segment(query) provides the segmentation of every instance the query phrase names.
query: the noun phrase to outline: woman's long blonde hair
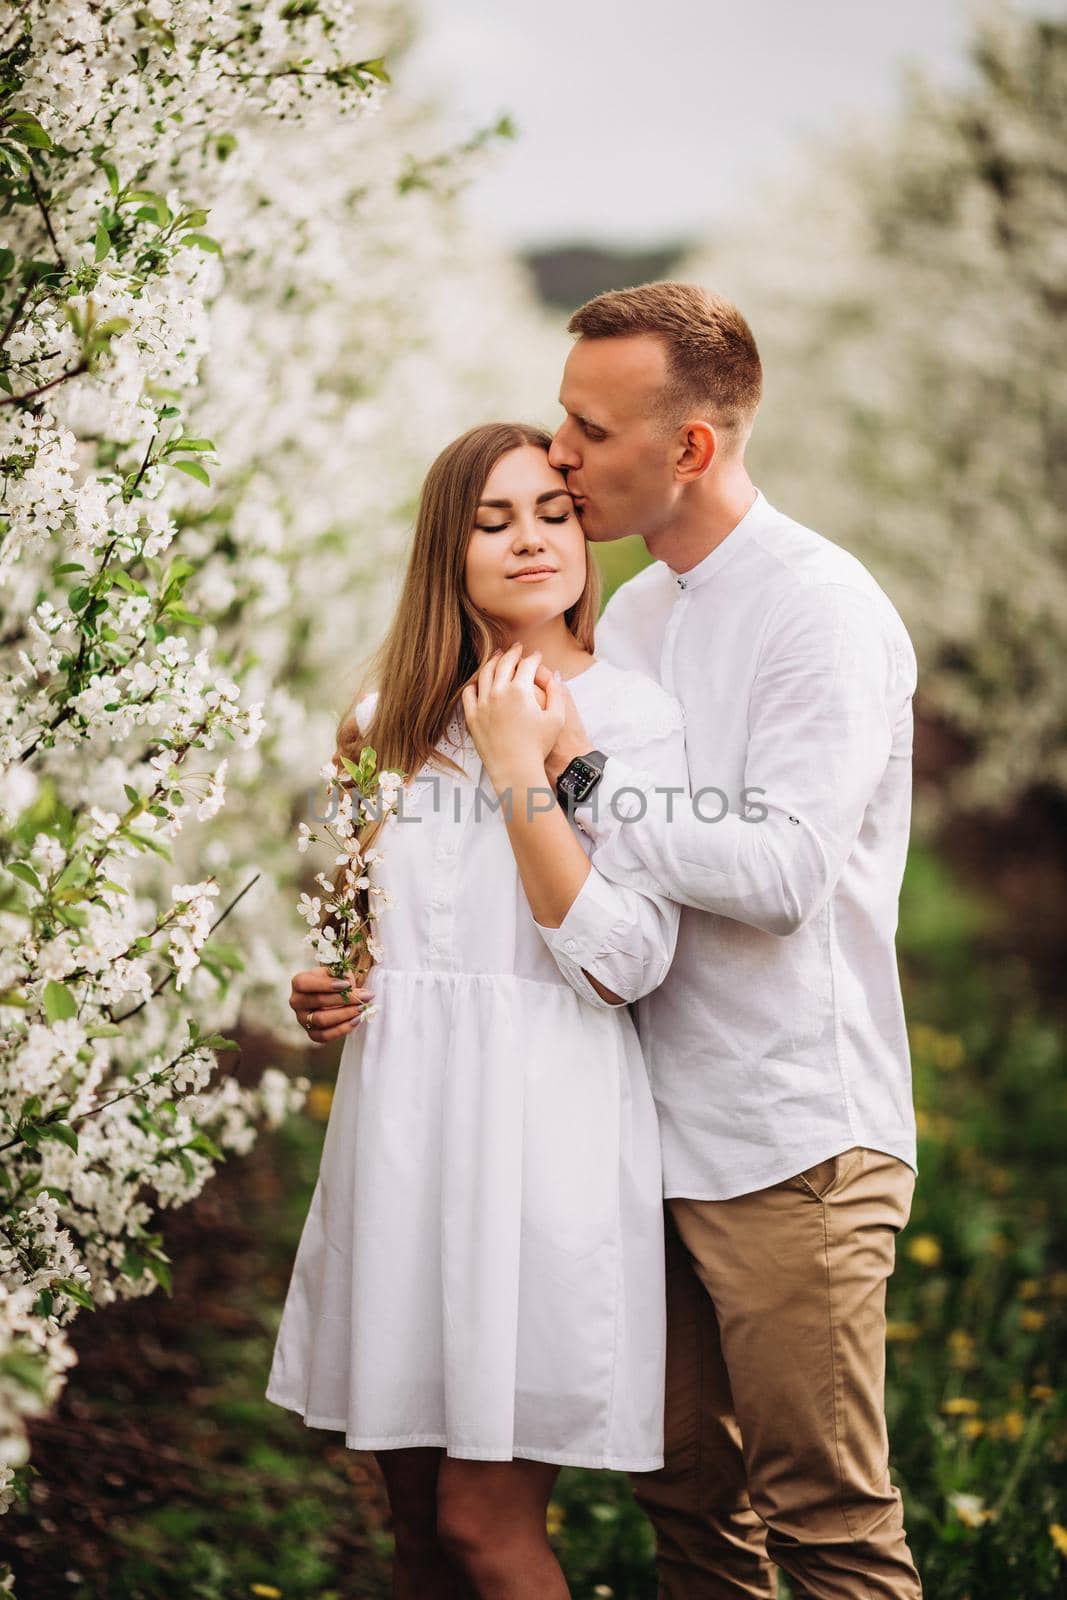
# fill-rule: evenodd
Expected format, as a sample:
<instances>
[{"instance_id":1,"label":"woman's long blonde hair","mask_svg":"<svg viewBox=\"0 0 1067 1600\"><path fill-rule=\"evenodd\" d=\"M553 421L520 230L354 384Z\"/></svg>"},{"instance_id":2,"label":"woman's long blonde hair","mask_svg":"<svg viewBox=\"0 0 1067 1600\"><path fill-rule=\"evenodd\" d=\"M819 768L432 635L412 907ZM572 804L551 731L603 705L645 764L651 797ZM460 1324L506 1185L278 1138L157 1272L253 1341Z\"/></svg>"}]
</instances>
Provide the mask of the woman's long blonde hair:
<instances>
[{"instance_id":1,"label":"woman's long blonde hair","mask_svg":"<svg viewBox=\"0 0 1067 1600\"><path fill-rule=\"evenodd\" d=\"M484 485L499 458L517 448L532 446L548 451L552 437L546 430L521 423L492 423L472 428L444 448L430 467L423 484L408 565L393 621L384 639L365 666L360 685L340 721L337 737L338 754L357 762L364 745L375 749L377 770L392 769L410 777L429 763L462 770L437 748L465 686L492 652L509 642L506 626L471 603L465 581L466 555ZM587 553L587 578L581 594L564 615L568 628L580 646L592 654L600 600L599 568ZM351 713L372 685L378 687L378 699L368 724L361 732ZM384 822L375 818L359 834L360 849L369 850Z\"/></svg>"}]
</instances>

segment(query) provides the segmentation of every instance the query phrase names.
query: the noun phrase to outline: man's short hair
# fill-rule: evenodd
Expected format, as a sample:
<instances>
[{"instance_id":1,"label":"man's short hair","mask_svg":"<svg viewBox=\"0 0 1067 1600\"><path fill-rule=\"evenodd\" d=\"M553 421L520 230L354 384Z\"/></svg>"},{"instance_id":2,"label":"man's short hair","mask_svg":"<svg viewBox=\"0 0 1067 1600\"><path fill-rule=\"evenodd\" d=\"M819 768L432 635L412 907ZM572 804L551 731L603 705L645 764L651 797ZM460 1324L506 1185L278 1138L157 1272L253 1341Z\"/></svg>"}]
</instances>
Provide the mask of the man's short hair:
<instances>
[{"instance_id":1,"label":"man's short hair","mask_svg":"<svg viewBox=\"0 0 1067 1600\"><path fill-rule=\"evenodd\" d=\"M726 437L727 449L742 448L750 432L762 392L762 369L756 342L745 318L731 301L697 285L673 281L662 281L603 293L581 306L568 321L568 331L577 336L598 339L648 334L660 337L666 349L668 378L656 408L656 417L668 433L691 417L701 415Z\"/></svg>"}]
</instances>

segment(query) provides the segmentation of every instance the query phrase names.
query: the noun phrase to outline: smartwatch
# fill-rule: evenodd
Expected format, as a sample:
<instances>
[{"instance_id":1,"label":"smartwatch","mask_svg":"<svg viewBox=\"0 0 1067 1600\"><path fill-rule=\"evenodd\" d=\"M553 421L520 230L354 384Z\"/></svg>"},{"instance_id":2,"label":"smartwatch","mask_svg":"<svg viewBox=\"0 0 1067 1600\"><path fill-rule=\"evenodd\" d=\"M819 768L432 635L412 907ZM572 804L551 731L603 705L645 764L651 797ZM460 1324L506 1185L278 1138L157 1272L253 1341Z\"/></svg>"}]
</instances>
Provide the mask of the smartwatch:
<instances>
[{"instance_id":1,"label":"smartwatch","mask_svg":"<svg viewBox=\"0 0 1067 1600\"><path fill-rule=\"evenodd\" d=\"M573 758L557 780L556 794L561 807L568 812L589 797L602 777L608 757L600 750L593 750L581 756Z\"/></svg>"}]
</instances>

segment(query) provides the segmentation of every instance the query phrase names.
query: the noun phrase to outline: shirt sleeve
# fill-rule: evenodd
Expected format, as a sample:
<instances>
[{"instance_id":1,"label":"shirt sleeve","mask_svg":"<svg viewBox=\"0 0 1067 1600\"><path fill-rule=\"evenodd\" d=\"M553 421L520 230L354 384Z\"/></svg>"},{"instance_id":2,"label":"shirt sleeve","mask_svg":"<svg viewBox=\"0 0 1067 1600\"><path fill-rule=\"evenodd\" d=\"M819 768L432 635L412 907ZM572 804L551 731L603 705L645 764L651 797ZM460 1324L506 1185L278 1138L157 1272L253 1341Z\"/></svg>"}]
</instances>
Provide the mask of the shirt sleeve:
<instances>
[{"instance_id":1,"label":"shirt sleeve","mask_svg":"<svg viewBox=\"0 0 1067 1600\"><path fill-rule=\"evenodd\" d=\"M915 658L907 636L895 641L874 598L844 585L824 584L793 588L776 607L765 631L749 701L749 735L741 796L727 796L722 787L695 788L689 800L664 795L658 775L611 754L596 791L596 808L579 814L595 846L592 859L603 877L667 894L679 903L725 916L784 937L811 919L828 899L855 844L866 808L892 756L910 761Z\"/></svg>"},{"instance_id":2,"label":"shirt sleeve","mask_svg":"<svg viewBox=\"0 0 1067 1600\"><path fill-rule=\"evenodd\" d=\"M598 1008L619 1009L655 989L664 981L674 956L681 909L665 892L642 883L609 880L593 862L587 878L558 928L535 924L564 977L582 998ZM689 793L683 731L680 716L678 726L627 751L628 758L640 763L657 783L674 785ZM588 981L587 972L621 998L617 1003L606 1001ZM571 827L591 803L576 806ZM592 841L578 833L585 850L592 850Z\"/></svg>"}]
</instances>

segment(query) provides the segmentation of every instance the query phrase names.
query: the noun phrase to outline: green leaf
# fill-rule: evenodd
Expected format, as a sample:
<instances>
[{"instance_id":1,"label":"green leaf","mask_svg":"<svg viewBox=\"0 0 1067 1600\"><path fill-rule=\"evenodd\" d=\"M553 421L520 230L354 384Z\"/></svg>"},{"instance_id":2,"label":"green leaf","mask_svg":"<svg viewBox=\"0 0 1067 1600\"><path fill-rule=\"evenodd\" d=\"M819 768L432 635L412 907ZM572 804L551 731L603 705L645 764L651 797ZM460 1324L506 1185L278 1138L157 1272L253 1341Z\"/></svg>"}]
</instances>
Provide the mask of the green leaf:
<instances>
[{"instance_id":1,"label":"green leaf","mask_svg":"<svg viewBox=\"0 0 1067 1600\"><path fill-rule=\"evenodd\" d=\"M189 244L194 245L204 251L222 255L222 248L218 241L208 235L196 231L183 234L179 242L183 244Z\"/></svg>"},{"instance_id":2,"label":"green leaf","mask_svg":"<svg viewBox=\"0 0 1067 1600\"><path fill-rule=\"evenodd\" d=\"M123 1029L116 1023L100 1023L87 1028L86 1033L87 1038L92 1039L103 1037L113 1037L121 1035Z\"/></svg>"},{"instance_id":3,"label":"green leaf","mask_svg":"<svg viewBox=\"0 0 1067 1600\"><path fill-rule=\"evenodd\" d=\"M143 1274L146 1265L145 1258L137 1251L127 1248L120 1266L120 1273L135 1280L139 1279Z\"/></svg>"},{"instance_id":4,"label":"green leaf","mask_svg":"<svg viewBox=\"0 0 1067 1600\"><path fill-rule=\"evenodd\" d=\"M184 625L196 628L205 626L205 620L195 615L179 604L173 604L168 607L166 612L167 616Z\"/></svg>"},{"instance_id":5,"label":"green leaf","mask_svg":"<svg viewBox=\"0 0 1067 1600\"><path fill-rule=\"evenodd\" d=\"M95 259L98 263L107 256L111 248L110 233L101 221L97 226L95 238Z\"/></svg>"},{"instance_id":6,"label":"green leaf","mask_svg":"<svg viewBox=\"0 0 1067 1600\"><path fill-rule=\"evenodd\" d=\"M124 792L131 805L140 805L141 801L141 797L137 790L128 784L124 784Z\"/></svg>"},{"instance_id":7,"label":"green leaf","mask_svg":"<svg viewBox=\"0 0 1067 1600\"><path fill-rule=\"evenodd\" d=\"M157 1280L167 1293L172 1293L172 1281L170 1269L166 1262L154 1256L148 1259L147 1264L148 1270Z\"/></svg>"},{"instance_id":8,"label":"green leaf","mask_svg":"<svg viewBox=\"0 0 1067 1600\"><path fill-rule=\"evenodd\" d=\"M77 1010L77 1005L74 997L65 985L55 980L49 979L45 986L43 998L45 1013L50 1023L75 1017Z\"/></svg>"},{"instance_id":9,"label":"green leaf","mask_svg":"<svg viewBox=\"0 0 1067 1600\"><path fill-rule=\"evenodd\" d=\"M9 114L7 119L9 136L33 148L48 149L52 147L52 140L40 123L29 113L20 111Z\"/></svg>"},{"instance_id":10,"label":"green leaf","mask_svg":"<svg viewBox=\"0 0 1067 1600\"><path fill-rule=\"evenodd\" d=\"M38 891L42 891L42 886L36 872L28 863L19 861L8 864L8 870L11 874Z\"/></svg>"},{"instance_id":11,"label":"green leaf","mask_svg":"<svg viewBox=\"0 0 1067 1600\"><path fill-rule=\"evenodd\" d=\"M10 249L5 247L0 249L0 281L10 275L15 265L15 255Z\"/></svg>"},{"instance_id":12,"label":"green leaf","mask_svg":"<svg viewBox=\"0 0 1067 1600\"><path fill-rule=\"evenodd\" d=\"M126 331L130 324L129 319L122 317L109 318L93 327L93 344L101 344Z\"/></svg>"},{"instance_id":13,"label":"green leaf","mask_svg":"<svg viewBox=\"0 0 1067 1600\"><path fill-rule=\"evenodd\" d=\"M161 228L166 226L172 221L172 214L163 197L151 191L143 190L134 190L122 197L119 204L140 203L140 208L137 214L142 220L155 220Z\"/></svg>"},{"instance_id":14,"label":"green leaf","mask_svg":"<svg viewBox=\"0 0 1067 1600\"><path fill-rule=\"evenodd\" d=\"M189 460L171 460L167 464L180 470L205 485L210 486L211 481L207 472L203 466L193 458Z\"/></svg>"},{"instance_id":15,"label":"green leaf","mask_svg":"<svg viewBox=\"0 0 1067 1600\"><path fill-rule=\"evenodd\" d=\"M143 597L147 594L145 587L131 577L121 567L111 571L110 575L113 583L117 585L126 592Z\"/></svg>"},{"instance_id":16,"label":"green leaf","mask_svg":"<svg viewBox=\"0 0 1067 1600\"><path fill-rule=\"evenodd\" d=\"M385 61L383 57L357 62L355 71L366 74L384 83L391 83L391 78L385 66Z\"/></svg>"},{"instance_id":17,"label":"green leaf","mask_svg":"<svg viewBox=\"0 0 1067 1600\"><path fill-rule=\"evenodd\" d=\"M226 1160L225 1154L206 1132L200 1131L195 1138L187 1142L183 1148L195 1150L215 1160Z\"/></svg>"},{"instance_id":18,"label":"green leaf","mask_svg":"<svg viewBox=\"0 0 1067 1600\"><path fill-rule=\"evenodd\" d=\"M88 1309L97 1310L96 1301L78 1280L68 1279L56 1280L53 1288L66 1294L80 1305Z\"/></svg>"},{"instance_id":19,"label":"green leaf","mask_svg":"<svg viewBox=\"0 0 1067 1600\"><path fill-rule=\"evenodd\" d=\"M119 181L116 167L111 163L107 161L101 161L100 165L107 177L110 189L113 195L117 196L119 192Z\"/></svg>"},{"instance_id":20,"label":"green leaf","mask_svg":"<svg viewBox=\"0 0 1067 1600\"><path fill-rule=\"evenodd\" d=\"M20 1349L9 1349L0 1360L0 1372L43 1397L45 1393L46 1362Z\"/></svg>"},{"instance_id":21,"label":"green leaf","mask_svg":"<svg viewBox=\"0 0 1067 1600\"><path fill-rule=\"evenodd\" d=\"M76 1132L69 1124L62 1122L52 1122L37 1126L37 1131L40 1138L51 1138L63 1143L76 1153L78 1149L78 1138Z\"/></svg>"},{"instance_id":22,"label":"green leaf","mask_svg":"<svg viewBox=\"0 0 1067 1600\"><path fill-rule=\"evenodd\" d=\"M238 1050L240 1047L237 1042L226 1038L218 1034L212 1034L204 1037L199 1041L200 1045L222 1051Z\"/></svg>"},{"instance_id":23,"label":"green leaf","mask_svg":"<svg viewBox=\"0 0 1067 1600\"><path fill-rule=\"evenodd\" d=\"M172 861L172 855L169 847L153 838L137 833L131 829L125 831L125 836L131 840L138 848L148 849L161 856L168 861Z\"/></svg>"}]
</instances>

